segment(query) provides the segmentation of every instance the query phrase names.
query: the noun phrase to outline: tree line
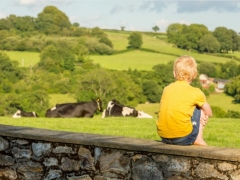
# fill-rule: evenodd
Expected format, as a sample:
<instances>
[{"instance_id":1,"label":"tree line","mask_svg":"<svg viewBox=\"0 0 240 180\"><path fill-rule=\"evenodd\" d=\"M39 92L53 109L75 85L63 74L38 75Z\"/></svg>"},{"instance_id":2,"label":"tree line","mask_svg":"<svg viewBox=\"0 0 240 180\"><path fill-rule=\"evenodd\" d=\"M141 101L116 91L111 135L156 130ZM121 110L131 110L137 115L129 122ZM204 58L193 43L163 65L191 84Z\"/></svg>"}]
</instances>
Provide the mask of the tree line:
<instances>
[{"instance_id":1,"label":"tree line","mask_svg":"<svg viewBox=\"0 0 240 180\"><path fill-rule=\"evenodd\" d=\"M173 61L166 64L160 64L153 66L152 71L143 71L130 69L125 71L109 70L103 68L99 65L93 63L90 59L79 63L75 63L75 68L64 68L64 62L57 61L60 55L64 57L64 53L59 55L61 49L50 49L54 47L50 46L48 51L48 49L40 53L40 62L34 66L27 68L19 67L17 62L12 61L5 53L0 52L0 88L1 98L0 115L8 115L13 113L18 109L22 109L26 111L30 111L34 110L43 116L45 112L49 108L49 94L55 93L66 94L72 94L77 101L88 101L93 98L100 97L105 105L111 99L117 99L122 103L133 107L140 103L150 102L153 103L158 103L164 87L175 80L172 73ZM235 78L240 76L240 66L231 60L231 62L215 64L208 62L203 62L199 63L199 74L203 73L213 77L215 76L232 79L230 84L225 86L227 87L226 93L238 93L235 97L239 97L240 92L237 90L237 86L232 84ZM197 78L191 85L202 88ZM205 89L204 94L210 95ZM229 71L233 73L226 73Z\"/></svg>"},{"instance_id":2,"label":"tree line","mask_svg":"<svg viewBox=\"0 0 240 180\"><path fill-rule=\"evenodd\" d=\"M26 111L36 111L42 116L49 107L49 94L53 93L72 94L77 101L88 101L92 98L100 97L105 104L114 97L122 103L131 106L135 106L139 103L144 103L147 101L152 103L159 102L163 88L174 80L172 73L173 61L166 64L159 64L154 66L151 71L140 71L133 69L125 71L106 70L99 65L93 63L89 57L90 54L106 54L110 55L115 51L112 43L108 38L104 31L96 27L91 29L79 27L78 23L70 23L68 17L54 6L46 6L36 19L28 16L20 17L12 15L4 19L0 19L0 49L5 50L30 51L36 51L40 52L40 62L34 66L27 68L19 67L17 62L12 61L6 54L0 52L0 91L1 95L0 115L8 115L14 113L16 109L22 109ZM210 33L203 25L175 25L173 24L169 26L167 34L169 41L182 48L196 49L200 51L199 40ZM199 73L206 74L211 77L217 77L232 80L226 87L226 93L233 96L238 103L239 101L240 93L236 85L239 81L240 69L239 65L232 61L222 64L215 64L208 62L199 62ZM143 43L141 32L133 32L128 37L130 49L139 49ZM225 44L231 43L231 47L226 45L221 47L225 47L224 51L230 50L234 51L238 45L227 41ZM195 80L192 85L201 88L199 81ZM209 94L208 90L204 90L205 95ZM175 31L172 27L181 28Z\"/></svg>"},{"instance_id":3,"label":"tree line","mask_svg":"<svg viewBox=\"0 0 240 180\"><path fill-rule=\"evenodd\" d=\"M222 53L238 51L240 48L240 39L239 35L235 31L231 29L227 29L226 27L217 27L213 32L209 31L207 27L205 25L199 24L194 24L188 25L176 23L172 24L170 24L167 29L167 33L168 41L174 44L178 47L184 49L191 50L195 50L201 52L214 53L218 52Z\"/></svg>"}]
</instances>

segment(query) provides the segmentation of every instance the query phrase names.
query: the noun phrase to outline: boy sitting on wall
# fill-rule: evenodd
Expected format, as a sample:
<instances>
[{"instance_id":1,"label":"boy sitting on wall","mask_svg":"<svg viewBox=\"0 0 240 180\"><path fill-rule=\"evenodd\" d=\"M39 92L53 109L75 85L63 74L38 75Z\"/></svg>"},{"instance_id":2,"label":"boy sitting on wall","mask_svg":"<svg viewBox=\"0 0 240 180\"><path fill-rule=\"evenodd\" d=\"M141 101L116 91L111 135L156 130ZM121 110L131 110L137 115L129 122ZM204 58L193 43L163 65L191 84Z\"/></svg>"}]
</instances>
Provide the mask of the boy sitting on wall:
<instances>
[{"instance_id":1,"label":"boy sitting on wall","mask_svg":"<svg viewBox=\"0 0 240 180\"><path fill-rule=\"evenodd\" d=\"M203 138L203 130L208 120L208 117L212 116L212 111L210 106L207 102L204 93L198 88L193 87L189 84L197 77L197 64L194 58L189 56L181 56L175 60L173 69L173 73L176 81L165 87L160 101L160 108L158 116L157 125L157 131L162 140L163 143L178 145L207 145Z\"/></svg>"}]
</instances>

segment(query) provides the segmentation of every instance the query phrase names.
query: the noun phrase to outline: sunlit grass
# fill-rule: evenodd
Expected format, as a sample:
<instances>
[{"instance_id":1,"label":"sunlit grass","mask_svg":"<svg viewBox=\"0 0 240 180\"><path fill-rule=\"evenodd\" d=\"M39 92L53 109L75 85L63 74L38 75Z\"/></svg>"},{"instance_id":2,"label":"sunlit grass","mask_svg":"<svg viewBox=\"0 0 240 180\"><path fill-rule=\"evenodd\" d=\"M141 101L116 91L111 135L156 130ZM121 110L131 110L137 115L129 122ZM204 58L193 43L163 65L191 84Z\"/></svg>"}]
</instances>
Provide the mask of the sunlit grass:
<instances>
[{"instance_id":1,"label":"sunlit grass","mask_svg":"<svg viewBox=\"0 0 240 180\"><path fill-rule=\"evenodd\" d=\"M114 46L114 48L113 46L114 50L118 51L121 50L125 50L127 48L128 44L128 38L130 34L129 33L125 33L117 32L119 33L115 32L117 33L113 32L105 32L110 40L111 40Z\"/></svg>"},{"instance_id":2,"label":"sunlit grass","mask_svg":"<svg viewBox=\"0 0 240 180\"><path fill-rule=\"evenodd\" d=\"M175 45L167 42L163 40L158 39L153 36L142 34L143 40L142 48L144 48L154 50L164 54L166 53L169 54L174 54L175 56L174 61L176 58L176 56L187 55L193 56L197 61L204 61L216 63L216 62L220 63L224 63L233 59L229 58L214 56L210 54L201 54L197 52L189 50L186 50L175 47ZM129 37L130 33L123 33L115 32L117 33L111 32L106 32L108 35L109 39L113 42L115 51L116 50L125 50L128 45L128 40L127 38ZM238 56L238 54L240 58L240 52L234 52L234 55Z\"/></svg>"},{"instance_id":3,"label":"sunlit grass","mask_svg":"<svg viewBox=\"0 0 240 180\"><path fill-rule=\"evenodd\" d=\"M7 125L19 126L39 128L72 132L76 132L97 134L117 136L121 136L130 137L153 140L160 140L160 139L156 131L156 118L150 119L141 119L130 117L116 117L106 118L102 119L100 115L98 115L93 118L26 118L16 119L8 117L0 117L0 123ZM204 130L204 138L208 145L213 146L233 148L240 148L240 140L239 136L240 130L240 119L214 118L210 118L208 123Z\"/></svg>"},{"instance_id":4,"label":"sunlit grass","mask_svg":"<svg viewBox=\"0 0 240 180\"><path fill-rule=\"evenodd\" d=\"M137 50L132 51L128 52L125 53L107 56L101 56L95 55L97 56L91 56L91 58L94 62L99 64L103 67L108 69L123 70L128 70L129 68L133 70L135 69L140 70L152 70L153 65L162 64L166 64L170 61L172 61L176 59L176 57L174 56L163 54L157 53L145 52Z\"/></svg>"},{"instance_id":5,"label":"sunlit grass","mask_svg":"<svg viewBox=\"0 0 240 180\"><path fill-rule=\"evenodd\" d=\"M204 137L207 143L208 144L214 146L229 147L240 148L240 140L239 136L240 130L240 119L222 118L210 118L207 125L204 130Z\"/></svg>"},{"instance_id":6,"label":"sunlit grass","mask_svg":"<svg viewBox=\"0 0 240 180\"><path fill-rule=\"evenodd\" d=\"M190 55L194 57L198 62L203 61L211 62L216 63L224 63L233 59L228 58L213 56L209 54L201 54L193 51L189 51L177 48L174 45L163 40L158 39L151 35L143 34L143 41L142 48L156 51L160 53L137 51L125 52L121 54L113 55L93 55L89 57L95 62L99 64L103 67L109 69L121 70L125 70L130 68L140 70L151 70L154 65L159 64L165 64L170 61L174 61L178 56L185 55ZM40 61L39 52L29 52L7 51L1 51L6 53L12 60L16 60L19 64L20 67L26 67L33 66ZM129 32L106 32L109 38L112 42L114 46L114 50L117 51L126 50L128 45L128 38L130 34ZM236 55L240 54L239 52L235 52L235 56ZM53 38L57 37L50 37ZM238 61L235 62L239 63ZM72 39L73 38L67 38Z\"/></svg>"},{"instance_id":7,"label":"sunlit grass","mask_svg":"<svg viewBox=\"0 0 240 180\"><path fill-rule=\"evenodd\" d=\"M74 95L68 94L49 94L50 99L49 102L50 107L52 107L56 105L57 104L72 102L76 102L76 99L72 96Z\"/></svg>"},{"instance_id":8,"label":"sunlit grass","mask_svg":"<svg viewBox=\"0 0 240 180\"><path fill-rule=\"evenodd\" d=\"M229 110L240 111L240 104L233 103L233 97L229 96L224 93L218 93L214 94L210 94L210 95L207 99L208 103L212 106L217 106L221 108L226 111Z\"/></svg>"},{"instance_id":9,"label":"sunlit grass","mask_svg":"<svg viewBox=\"0 0 240 180\"><path fill-rule=\"evenodd\" d=\"M18 51L0 51L4 53L5 53L9 56L11 60L17 61L19 63L19 67L28 67L33 66L39 62L40 60L39 54L38 52L34 52Z\"/></svg>"},{"instance_id":10,"label":"sunlit grass","mask_svg":"<svg viewBox=\"0 0 240 180\"><path fill-rule=\"evenodd\" d=\"M131 117L127 118L119 117L110 118L106 118L102 119L100 115L93 118L26 118L16 119L8 117L0 117L0 123L2 124L18 126L23 126L39 128L56 130L60 130L74 132L90 133L97 134L110 135L123 136L132 137L155 140L159 138L156 132L155 119L140 119Z\"/></svg>"}]
</instances>

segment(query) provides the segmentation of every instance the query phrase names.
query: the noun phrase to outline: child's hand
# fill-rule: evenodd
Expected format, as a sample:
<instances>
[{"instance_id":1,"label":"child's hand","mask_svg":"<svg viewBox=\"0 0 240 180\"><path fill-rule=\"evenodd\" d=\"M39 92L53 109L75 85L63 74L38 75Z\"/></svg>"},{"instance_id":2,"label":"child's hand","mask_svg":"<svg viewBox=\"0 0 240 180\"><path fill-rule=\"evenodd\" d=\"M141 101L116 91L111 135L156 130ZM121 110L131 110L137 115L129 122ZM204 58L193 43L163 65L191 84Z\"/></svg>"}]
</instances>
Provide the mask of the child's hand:
<instances>
[{"instance_id":1,"label":"child's hand","mask_svg":"<svg viewBox=\"0 0 240 180\"><path fill-rule=\"evenodd\" d=\"M208 116L206 115L202 115L200 118L200 122L204 127L206 125L208 120Z\"/></svg>"}]
</instances>

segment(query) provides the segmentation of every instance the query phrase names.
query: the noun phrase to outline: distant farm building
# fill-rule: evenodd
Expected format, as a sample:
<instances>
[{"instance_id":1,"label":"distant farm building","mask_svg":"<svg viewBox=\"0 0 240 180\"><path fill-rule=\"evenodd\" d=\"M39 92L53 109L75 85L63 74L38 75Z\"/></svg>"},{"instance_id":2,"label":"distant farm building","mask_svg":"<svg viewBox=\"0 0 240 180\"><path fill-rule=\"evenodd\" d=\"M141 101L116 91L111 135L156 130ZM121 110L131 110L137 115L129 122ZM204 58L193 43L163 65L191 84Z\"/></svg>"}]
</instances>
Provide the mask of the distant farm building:
<instances>
[{"instance_id":1,"label":"distant farm building","mask_svg":"<svg viewBox=\"0 0 240 180\"><path fill-rule=\"evenodd\" d=\"M219 90L223 90L225 86L225 84L230 80L224 79L214 78L213 82L217 84L217 87Z\"/></svg>"},{"instance_id":2,"label":"distant farm building","mask_svg":"<svg viewBox=\"0 0 240 180\"><path fill-rule=\"evenodd\" d=\"M223 92L225 85L229 80L225 79L215 78L211 78L209 77L205 74L201 74L199 77L200 82L203 88L207 88L212 84L216 85L215 86L216 93L217 92Z\"/></svg>"}]
</instances>

